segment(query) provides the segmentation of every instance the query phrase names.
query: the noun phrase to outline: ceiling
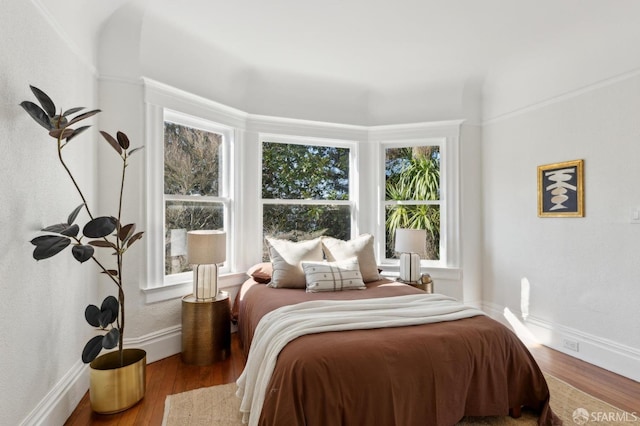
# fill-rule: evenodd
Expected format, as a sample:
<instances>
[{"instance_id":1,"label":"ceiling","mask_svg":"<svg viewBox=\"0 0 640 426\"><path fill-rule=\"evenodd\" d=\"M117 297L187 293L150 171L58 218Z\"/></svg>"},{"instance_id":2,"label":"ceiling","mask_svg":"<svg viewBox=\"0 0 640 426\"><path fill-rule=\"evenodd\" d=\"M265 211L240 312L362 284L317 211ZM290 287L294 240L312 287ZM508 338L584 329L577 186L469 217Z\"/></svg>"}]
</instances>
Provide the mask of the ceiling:
<instances>
[{"instance_id":1,"label":"ceiling","mask_svg":"<svg viewBox=\"0 0 640 426\"><path fill-rule=\"evenodd\" d=\"M412 88L484 80L517 62L520 73L524 64L535 63L535 57L554 58L549 67L563 67L563 59L581 56L580 64L606 63L609 54L637 56L640 40L640 1L634 0L274 0L32 0L40 4L78 40L73 31L81 27L93 29L94 38L99 36L101 26L119 9L135 4L144 10L144 18L167 22L235 58L258 72L283 71L291 75L307 76L316 80L327 79L355 85L373 93L408 90Z\"/></svg>"},{"instance_id":2,"label":"ceiling","mask_svg":"<svg viewBox=\"0 0 640 426\"><path fill-rule=\"evenodd\" d=\"M640 12L637 1L601 0L334 0L313 1L293 0L245 0L223 1L201 0L153 0L153 13L161 15L236 56L257 69L287 70L292 73L340 79L383 90L401 86L414 86L431 81L457 80L482 76L524 52L545 49L556 45L568 48L591 43L599 46L604 39L613 43L633 32L637 40Z\"/></svg>"}]
</instances>

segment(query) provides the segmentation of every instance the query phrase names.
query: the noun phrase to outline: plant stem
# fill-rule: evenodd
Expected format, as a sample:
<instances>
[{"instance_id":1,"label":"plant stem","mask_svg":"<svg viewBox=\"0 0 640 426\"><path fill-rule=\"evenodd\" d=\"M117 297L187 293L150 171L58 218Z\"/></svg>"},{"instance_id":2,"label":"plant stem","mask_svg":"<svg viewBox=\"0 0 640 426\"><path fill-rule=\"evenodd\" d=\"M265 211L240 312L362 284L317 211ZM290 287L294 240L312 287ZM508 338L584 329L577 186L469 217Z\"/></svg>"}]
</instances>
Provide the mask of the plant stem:
<instances>
[{"instance_id":1,"label":"plant stem","mask_svg":"<svg viewBox=\"0 0 640 426\"><path fill-rule=\"evenodd\" d=\"M62 155L62 134L57 138L58 150L58 157L60 162L64 168L78 192L82 200L89 217L93 220L94 218L90 210L87 202L84 196L82 191L77 183L70 170L64 161Z\"/></svg>"},{"instance_id":2,"label":"plant stem","mask_svg":"<svg viewBox=\"0 0 640 426\"><path fill-rule=\"evenodd\" d=\"M122 262L123 252L121 249L121 237L120 239L121 224L122 206L127 160L127 152L125 148L122 158L123 162L122 166L121 183L120 188L118 214L117 221L118 221L116 242L117 250L117 259L118 275L120 282L118 299L120 304L120 317L121 321L119 324L120 329L119 340L120 363L121 367L124 365L123 341L125 321L125 296L122 284Z\"/></svg>"}]
</instances>

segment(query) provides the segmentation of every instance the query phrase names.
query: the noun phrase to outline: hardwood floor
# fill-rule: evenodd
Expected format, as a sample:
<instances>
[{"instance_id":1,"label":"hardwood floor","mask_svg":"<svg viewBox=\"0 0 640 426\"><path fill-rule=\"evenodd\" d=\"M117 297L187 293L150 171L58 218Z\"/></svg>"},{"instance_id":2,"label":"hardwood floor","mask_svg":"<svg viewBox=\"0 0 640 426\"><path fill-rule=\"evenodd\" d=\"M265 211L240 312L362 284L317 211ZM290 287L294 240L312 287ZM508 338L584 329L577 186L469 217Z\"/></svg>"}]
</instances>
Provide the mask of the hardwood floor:
<instances>
[{"instance_id":1,"label":"hardwood floor","mask_svg":"<svg viewBox=\"0 0 640 426\"><path fill-rule=\"evenodd\" d=\"M117 425L121 426L136 425L160 425L162 421L166 396L198 388L234 382L241 373L245 362L237 335L232 334L232 354L229 359L211 366L202 367L185 365L178 354L147 365L147 389L145 398L135 406L125 412L111 415L97 415L90 410L88 392L65 424L70 426L103 425ZM640 413L640 383L623 377L543 346L530 348L542 370L586 392L629 412Z\"/></svg>"}]
</instances>

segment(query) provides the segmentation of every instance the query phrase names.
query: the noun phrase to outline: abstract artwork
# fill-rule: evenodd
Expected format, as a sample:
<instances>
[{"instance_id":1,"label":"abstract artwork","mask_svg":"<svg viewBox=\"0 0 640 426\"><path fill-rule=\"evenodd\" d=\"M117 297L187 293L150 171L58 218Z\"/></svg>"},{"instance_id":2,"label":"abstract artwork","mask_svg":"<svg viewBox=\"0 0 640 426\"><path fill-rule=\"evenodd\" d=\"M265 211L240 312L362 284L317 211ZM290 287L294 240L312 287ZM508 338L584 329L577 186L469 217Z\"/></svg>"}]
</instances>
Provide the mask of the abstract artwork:
<instances>
[{"instance_id":1,"label":"abstract artwork","mask_svg":"<svg viewBox=\"0 0 640 426\"><path fill-rule=\"evenodd\" d=\"M543 217L584 217L583 159L571 161L538 166L538 216Z\"/></svg>"}]
</instances>

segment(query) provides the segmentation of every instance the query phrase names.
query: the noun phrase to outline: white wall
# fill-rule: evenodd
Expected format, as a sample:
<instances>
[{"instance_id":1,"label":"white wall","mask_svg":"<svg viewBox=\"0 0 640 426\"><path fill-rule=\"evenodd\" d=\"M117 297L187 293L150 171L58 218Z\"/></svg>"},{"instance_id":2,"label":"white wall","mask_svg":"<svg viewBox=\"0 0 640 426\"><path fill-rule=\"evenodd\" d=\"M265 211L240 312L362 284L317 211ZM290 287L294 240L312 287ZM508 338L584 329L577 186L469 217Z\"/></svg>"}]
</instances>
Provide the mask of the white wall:
<instances>
[{"instance_id":1,"label":"white wall","mask_svg":"<svg viewBox=\"0 0 640 426\"><path fill-rule=\"evenodd\" d=\"M63 422L88 386L78 354L90 332L82 317L85 304L98 302L95 274L90 265L79 266L70 256L35 263L31 258L32 246L27 242L40 227L64 219L75 205L74 194L52 155L52 141L16 104L31 97L27 84L36 84L68 107L79 105L102 107L100 127L110 132L126 131L135 146L145 142L144 90L139 78L145 76L250 113L360 125L375 125L465 118L460 139L462 274L442 282L443 291L475 304L484 299L484 306L497 315L505 306L517 314L521 311L521 280L526 277L531 284L528 324L546 344L561 348L563 337L579 341L580 352L572 354L635 378L640 352L637 281L640 226L628 224L630 207L640 207L640 196L634 184L639 181L640 77L633 73L606 84L585 88L585 84L625 71L634 60L621 54L620 61L596 68L576 82L567 69L558 80L547 69L543 79L523 79L522 64L541 64L530 57L514 61L507 73L496 72L485 86L485 124L481 127L479 81L396 94L390 98L336 81L317 81L297 76L258 73L215 45L196 44L189 34L168 32L165 24L145 15L135 2L117 10L98 36L98 47L86 42L76 45L31 2L4 1L0 19L3 72L0 76L3 98L0 111L0 139L8 154L0 158L4 179L0 191L4 252L0 260L2 309L0 343L4 349L0 364L0 408L7 423ZM148 304L139 284L145 280L146 251L141 243L126 257L127 342L150 349L150 361L180 351L180 299ZM536 165L585 158L586 217L581 219L541 219L536 216ZM96 155L113 155L94 130L69 147L69 155L84 183L109 195L90 199L109 212L114 199L111 166L96 170ZM125 217L147 232L159 232L146 224L144 152L130 164ZM256 163L256 128L237 133L238 151L246 160L236 179L242 193L238 200L249 212L259 192L246 177ZM373 230L374 220L364 216L361 232ZM376 189L360 188L365 201L375 197ZM548 101L548 97L577 88L581 91ZM252 227L247 225L238 235L249 240ZM164 42L181 55L164 55ZM112 291L107 283L98 287L101 296ZM92 58L98 57L99 85ZM545 91L533 86L532 81L544 82ZM241 267L250 263L249 255L240 258ZM583 54L577 64L586 65Z\"/></svg>"},{"instance_id":2,"label":"white wall","mask_svg":"<svg viewBox=\"0 0 640 426\"><path fill-rule=\"evenodd\" d=\"M81 350L93 331L84 321L84 310L87 304L96 302L96 275L92 264L79 265L72 257L69 249L53 258L37 262L31 258L33 247L29 242L42 227L63 221L81 201L57 161L55 141L17 105L24 100L36 101L27 85L32 84L48 93L60 109L80 106L97 107L97 96L95 71L87 57L78 55L79 49L69 44L69 40L56 32L37 7L31 1L3 1L0 17L0 46L2 64L0 76L0 137L3 153L0 157L2 180L0 187L0 211L2 235L0 265L0 304L0 345L2 354L0 358L0 409L3 424L32 423L42 412L53 410L50 418L55 422L63 422L86 390L88 382L82 375ZM83 188L87 188L90 203L95 202L95 149L96 131L92 129L71 143L64 151L69 164ZM51 394L63 398L53 406L47 406Z\"/></svg>"},{"instance_id":3,"label":"white wall","mask_svg":"<svg viewBox=\"0 0 640 426\"><path fill-rule=\"evenodd\" d=\"M486 306L497 315L506 307L516 314L521 312L521 281L526 278L530 285L529 317L526 322L543 343L640 381L640 285L640 225L630 224L630 209L640 207L640 119L640 74L636 72L623 79L613 79L486 122L482 134L484 230L484 255L483 294ZM575 159L585 159L585 218L537 218L536 166ZM578 353L563 348L563 339L578 341Z\"/></svg>"}]
</instances>

